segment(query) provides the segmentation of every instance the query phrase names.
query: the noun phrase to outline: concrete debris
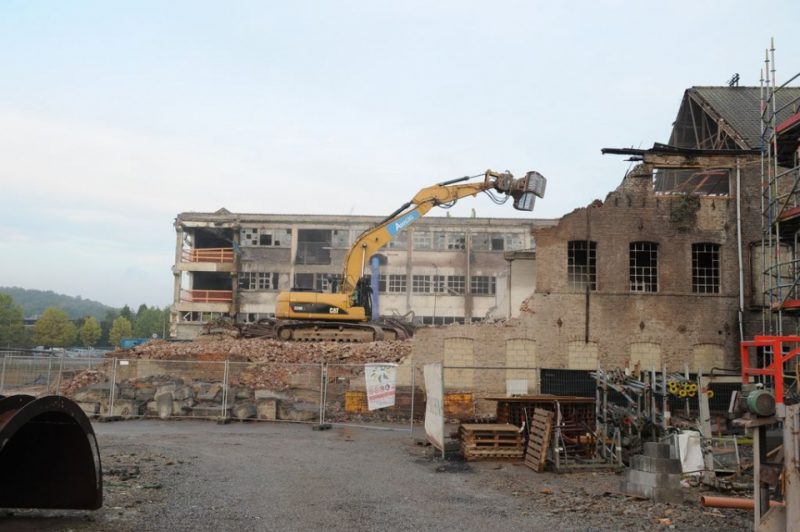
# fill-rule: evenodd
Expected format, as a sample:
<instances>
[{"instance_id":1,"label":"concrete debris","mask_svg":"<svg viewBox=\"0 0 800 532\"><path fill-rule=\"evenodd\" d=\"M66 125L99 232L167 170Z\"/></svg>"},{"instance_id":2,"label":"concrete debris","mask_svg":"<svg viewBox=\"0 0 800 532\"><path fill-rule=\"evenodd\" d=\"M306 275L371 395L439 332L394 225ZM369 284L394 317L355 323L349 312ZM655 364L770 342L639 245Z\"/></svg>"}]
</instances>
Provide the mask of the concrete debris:
<instances>
[{"instance_id":1,"label":"concrete debris","mask_svg":"<svg viewBox=\"0 0 800 532\"><path fill-rule=\"evenodd\" d=\"M284 342L272 339L257 338L239 339L221 336L206 336L192 342L171 342L163 340L155 340L129 350L118 350L108 354L106 358L221 361L228 360L235 362L261 362L302 364L326 362L335 363L361 364L368 362L400 362L411 353L412 347L411 342L399 341L386 341L362 343L317 342L313 343L297 342Z\"/></svg>"}]
</instances>

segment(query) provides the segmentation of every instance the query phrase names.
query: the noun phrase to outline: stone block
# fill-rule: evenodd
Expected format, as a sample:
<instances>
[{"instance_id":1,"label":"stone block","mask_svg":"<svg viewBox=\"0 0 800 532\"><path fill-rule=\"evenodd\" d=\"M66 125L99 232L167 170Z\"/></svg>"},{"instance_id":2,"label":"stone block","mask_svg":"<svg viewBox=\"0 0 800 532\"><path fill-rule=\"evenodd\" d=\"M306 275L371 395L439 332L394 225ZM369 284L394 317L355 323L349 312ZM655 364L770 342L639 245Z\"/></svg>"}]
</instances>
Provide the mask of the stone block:
<instances>
[{"instance_id":1,"label":"stone block","mask_svg":"<svg viewBox=\"0 0 800 532\"><path fill-rule=\"evenodd\" d=\"M207 401L212 401L221 400L221 394L222 386L217 383L211 384L205 383L201 383L197 391L196 396L198 400Z\"/></svg>"},{"instance_id":2,"label":"stone block","mask_svg":"<svg viewBox=\"0 0 800 532\"><path fill-rule=\"evenodd\" d=\"M254 391L254 396L256 400L265 399L285 399L286 395L280 392L266 389L258 389Z\"/></svg>"},{"instance_id":3,"label":"stone block","mask_svg":"<svg viewBox=\"0 0 800 532\"><path fill-rule=\"evenodd\" d=\"M252 389L243 387L236 390L235 398L241 400L251 400L255 397Z\"/></svg>"},{"instance_id":4,"label":"stone block","mask_svg":"<svg viewBox=\"0 0 800 532\"><path fill-rule=\"evenodd\" d=\"M645 442L644 447L644 455L655 458L663 458L667 459L671 458L671 445L667 443Z\"/></svg>"},{"instance_id":5,"label":"stone block","mask_svg":"<svg viewBox=\"0 0 800 532\"><path fill-rule=\"evenodd\" d=\"M173 393L173 399L178 401L182 401L188 399L193 399L195 395L192 387L187 385L177 386Z\"/></svg>"},{"instance_id":6,"label":"stone block","mask_svg":"<svg viewBox=\"0 0 800 532\"><path fill-rule=\"evenodd\" d=\"M166 419L170 417L173 413L173 397L171 391L163 391L162 393L157 393L155 397L155 401L157 405L158 415L161 419Z\"/></svg>"},{"instance_id":7,"label":"stone block","mask_svg":"<svg viewBox=\"0 0 800 532\"><path fill-rule=\"evenodd\" d=\"M135 387L129 384L121 384L119 387L119 398L131 400L135 399L135 394L136 390Z\"/></svg>"},{"instance_id":8,"label":"stone block","mask_svg":"<svg viewBox=\"0 0 800 532\"><path fill-rule=\"evenodd\" d=\"M137 416L141 414L140 408L142 403L133 400L121 399L116 399L109 415L112 416L117 416L125 418Z\"/></svg>"},{"instance_id":9,"label":"stone block","mask_svg":"<svg viewBox=\"0 0 800 532\"><path fill-rule=\"evenodd\" d=\"M633 483L645 486L665 488L672 488L679 489L681 474L667 473L658 473L629 469L626 473L626 479L629 483Z\"/></svg>"},{"instance_id":10,"label":"stone block","mask_svg":"<svg viewBox=\"0 0 800 532\"><path fill-rule=\"evenodd\" d=\"M171 396L175 391L177 389L177 385L173 382L167 384L163 384L157 387L154 396L157 397L168 392Z\"/></svg>"},{"instance_id":11,"label":"stone block","mask_svg":"<svg viewBox=\"0 0 800 532\"><path fill-rule=\"evenodd\" d=\"M277 420L277 399L263 399L257 402L257 415L258 419L267 420Z\"/></svg>"},{"instance_id":12,"label":"stone block","mask_svg":"<svg viewBox=\"0 0 800 532\"><path fill-rule=\"evenodd\" d=\"M105 382L103 383L99 383L93 384L75 393L74 398L75 402L99 402L104 400L108 400L111 394L111 382ZM115 384L114 389L114 395L116 395L118 388Z\"/></svg>"},{"instance_id":13,"label":"stone block","mask_svg":"<svg viewBox=\"0 0 800 532\"><path fill-rule=\"evenodd\" d=\"M221 405L211 402L204 402L202 403L198 403L191 407L191 415L195 417L212 418L217 418L221 417L222 413Z\"/></svg>"},{"instance_id":14,"label":"stone block","mask_svg":"<svg viewBox=\"0 0 800 532\"><path fill-rule=\"evenodd\" d=\"M135 394L134 399L140 401L147 402L153 400L156 392L156 386L141 386L137 385L135 390Z\"/></svg>"},{"instance_id":15,"label":"stone block","mask_svg":"<svg viewBox=\"0 0 800 532\"><path fill-rule=\"evenodd\" d=\"M643 455L635 455L631 461L631 468L637 470L655 473L682 473L681 461L675 459L655 458Z\"/></svg>"},{"instance_id":16,"label":"stone block","mask_svg":"<svg viewBox=\"0 0 800 532\"><path fill-rule=\"evenodd\" d=\"M231 410L232 417L239 419L248 419L255 418L257 414L256 408L254 404L247 402L243 402L241 403L236 403Z\"/></svg>"},{"instance_id":17,"label":"stone block","mask_svg":"<svg viewBox=\"0 0 800 532\"><path fill-rule=\"evenodd\" d=\"M186 416L191 410L191 408L194 403L193 399L186 399L179 401L173 399L172 406L172 416Z\"/></svg>"},{"instance_id":18,"label":"stone block","mask_svg":"<svg viewBox=\"0 0 800 532\"><path fill-rule=\"evenodd\" d=\"M318 419L319 415L319 406L315 404L305 403L287 403L281 402L278 406L278 418L283 420L298 421L313 421Z\"/></svg>"},{"instance_id":19,"label":"stone block","mask_svg":"<svg viewBox=\"0 0 800 532\"><path fill-rule=\"evenodd\" d=\"M153 400L146 402L144 406L144 411L145 415L158 415L158 404Z\"/></svg>"}]
</instances>

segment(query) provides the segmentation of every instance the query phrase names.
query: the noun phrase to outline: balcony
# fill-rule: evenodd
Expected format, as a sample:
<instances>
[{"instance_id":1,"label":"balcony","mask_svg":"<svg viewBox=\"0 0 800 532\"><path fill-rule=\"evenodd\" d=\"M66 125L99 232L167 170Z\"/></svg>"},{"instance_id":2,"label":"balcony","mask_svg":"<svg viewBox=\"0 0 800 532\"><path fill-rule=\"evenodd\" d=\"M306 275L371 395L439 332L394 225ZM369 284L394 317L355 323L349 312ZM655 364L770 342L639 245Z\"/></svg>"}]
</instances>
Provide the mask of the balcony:
<instances>
[{"instance_id":1,"label":"balcony","mask_svg":"<svg viewBox=\"0 0 800 532\"><path fill-rule=\"evenodd\" d=\"M175 266L180 271L197 271L220 272L230 272L234 270L235 264L235 257L233 248L190 248L182 250L181 257L181 262Z\"/></svg>"},{"instance_id":2,"label":"balcony","mask_svg":"<svg viewBox=\"0 0 800 532\"><path fill-rule=\"evenodd\" d=\"M182 261L194 263L234 263L234 253L232 248L191 248L189 249L184 249L182 253Z\"/></svg>"},{"instance_id":3,"label":"balcony","mask_svg":"<svg viewBox=\"0 0 800 532\"><path fill-rule=\"evenodd\" d=\"M228 303L232 302L232 290L181 290L181 302L204 303Z\"/></svg>"}]
</instances>

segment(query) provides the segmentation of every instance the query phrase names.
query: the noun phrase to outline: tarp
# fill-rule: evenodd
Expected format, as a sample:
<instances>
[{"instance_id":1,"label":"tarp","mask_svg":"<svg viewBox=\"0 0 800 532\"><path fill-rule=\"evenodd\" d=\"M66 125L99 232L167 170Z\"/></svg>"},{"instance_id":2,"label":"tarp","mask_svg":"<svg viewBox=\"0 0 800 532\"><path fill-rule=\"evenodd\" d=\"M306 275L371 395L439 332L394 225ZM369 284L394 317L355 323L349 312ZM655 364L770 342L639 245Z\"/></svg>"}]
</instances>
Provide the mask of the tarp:
<instances>
[{"instance_id":1,"label":"tarp","mask_svg":"<svg viewBox=\"0 0 800 532\"><path fill-rule=\"evenodd\" d=\"M444 386L443 381L443 370L441 362L440 363L428 364L424 366L424 377L426 393L426 401L425 428L427 437L431 444L444 452L444 424L443 401Z\"/></svg>"}]
</instances>

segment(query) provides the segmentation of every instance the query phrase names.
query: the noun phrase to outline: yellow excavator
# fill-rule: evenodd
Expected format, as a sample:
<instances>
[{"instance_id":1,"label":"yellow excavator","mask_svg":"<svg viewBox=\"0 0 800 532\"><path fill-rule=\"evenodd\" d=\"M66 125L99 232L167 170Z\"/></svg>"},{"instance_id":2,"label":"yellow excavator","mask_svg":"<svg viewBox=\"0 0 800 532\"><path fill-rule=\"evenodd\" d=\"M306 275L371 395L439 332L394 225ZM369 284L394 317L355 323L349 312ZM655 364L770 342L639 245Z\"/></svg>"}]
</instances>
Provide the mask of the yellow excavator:
<instances>
[{"instance_id":1,"label":"yellow excavator","mask_svg":"<svg viewBox=\"0 0 800 532\"><path fill-rule=\"evenodd\" d=\"M503 203L510 197L514 199L514 209L532 211L536 196L543 197L547 180L537 172L529 172L520 178L514 178L512 174L486 170L481 181L463 183L478 176L458 178L421 189L414 197L378 224L362 233L351 247L344 262L341 283L329 293L310 291L291 291L279 293L276 306L275 335L282 340L296 340L373 341L387 339L406 339L412 332L400 319L384 319L370 323L372 308L372 289L364 273L368 260L401 232L436 206L449 207L462 198L486 192L498 203Z\"/></svg>"}]
</instances>

